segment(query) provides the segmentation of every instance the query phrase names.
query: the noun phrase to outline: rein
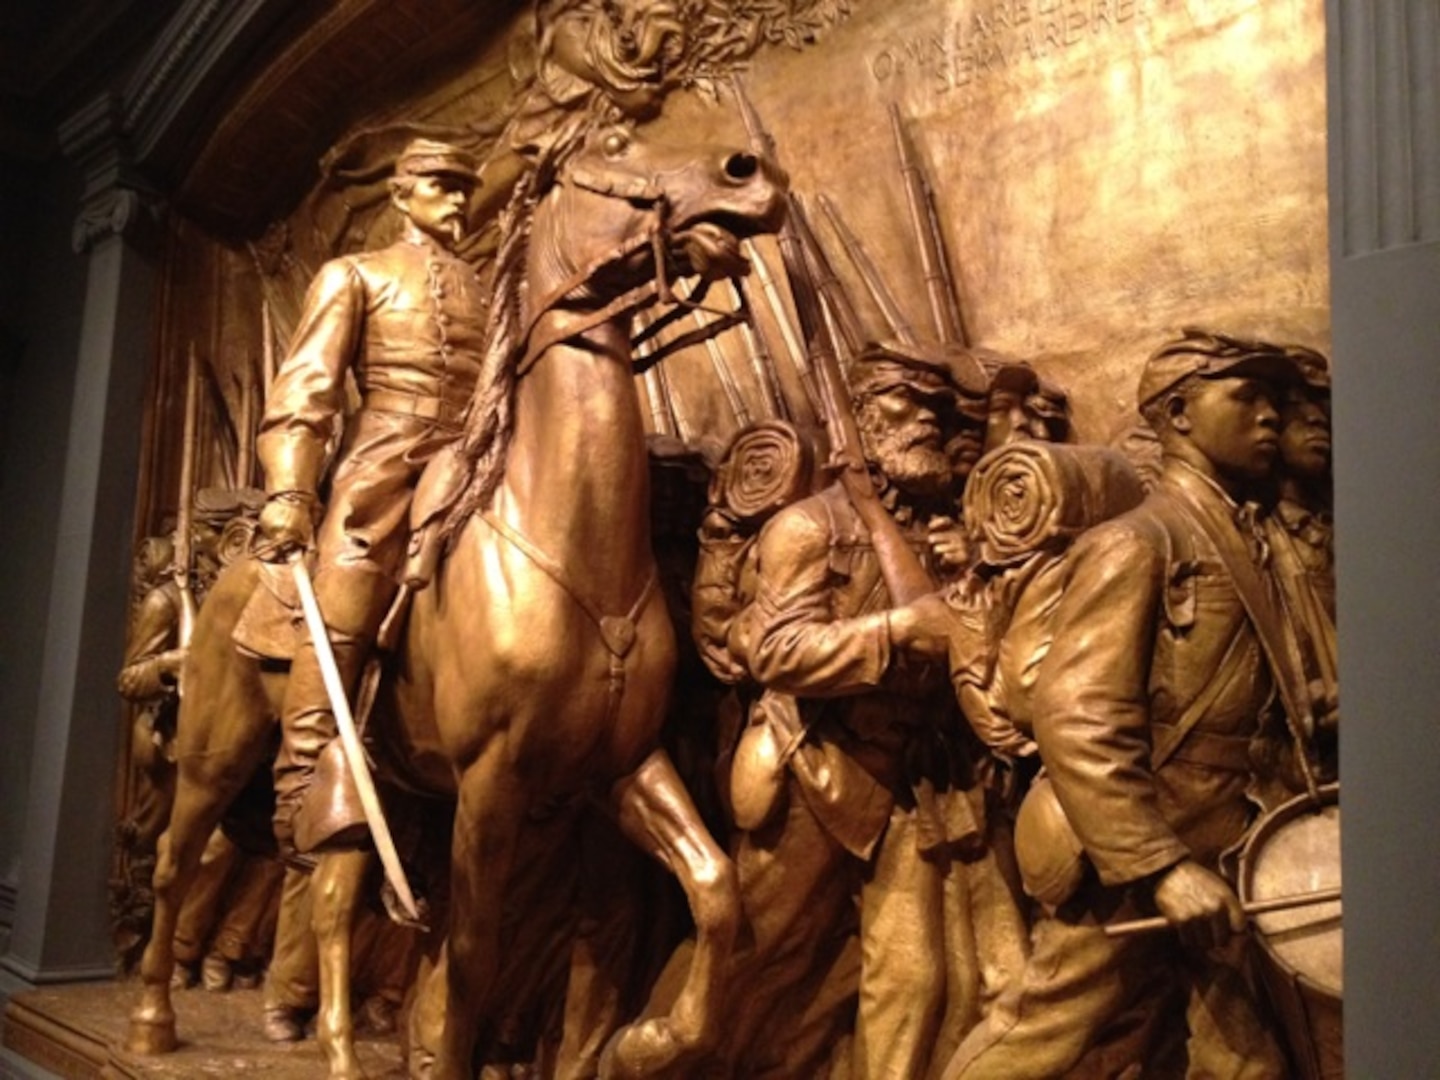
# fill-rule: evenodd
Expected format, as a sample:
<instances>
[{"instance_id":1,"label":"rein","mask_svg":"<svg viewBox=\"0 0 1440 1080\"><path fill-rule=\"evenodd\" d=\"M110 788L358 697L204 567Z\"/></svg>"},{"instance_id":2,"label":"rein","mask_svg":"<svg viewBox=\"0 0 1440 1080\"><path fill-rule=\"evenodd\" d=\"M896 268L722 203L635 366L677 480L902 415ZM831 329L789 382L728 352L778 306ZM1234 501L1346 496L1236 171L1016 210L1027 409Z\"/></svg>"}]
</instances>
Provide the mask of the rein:
<instances>
[{"instance_id":1,"label":"rein","mask_svg":"<svg viewBox=\"0 0 1440 1080\"><path fill-rule=\"evenodd\" d=\"M670 310L646 327L632 342L632 346L654 338L663 329L697 310L713 315L716 320L684 334L642 358L627 358L636 372L643 372L678 350L706 340L743 321L742 313L706 308L702 303L711 283L703 279L686 296L679 296L672 287L667 245L669 202L654 178L601 176L579 164L557 179L557 185L570 184L599 195L643 206L648 222L641 231L573 272L537 305L521 337L523 348L515 377L523 377L551 347L583 335L600 326L659 302L670 306ZM560 319L542 330L542 324L550 315L562 312L565 298L585 285L605 267L620 262L646 247L651 248L655 269L653 278L620 294L597 309L577 315L576 319Z\"/></svg>"}]
</instances>

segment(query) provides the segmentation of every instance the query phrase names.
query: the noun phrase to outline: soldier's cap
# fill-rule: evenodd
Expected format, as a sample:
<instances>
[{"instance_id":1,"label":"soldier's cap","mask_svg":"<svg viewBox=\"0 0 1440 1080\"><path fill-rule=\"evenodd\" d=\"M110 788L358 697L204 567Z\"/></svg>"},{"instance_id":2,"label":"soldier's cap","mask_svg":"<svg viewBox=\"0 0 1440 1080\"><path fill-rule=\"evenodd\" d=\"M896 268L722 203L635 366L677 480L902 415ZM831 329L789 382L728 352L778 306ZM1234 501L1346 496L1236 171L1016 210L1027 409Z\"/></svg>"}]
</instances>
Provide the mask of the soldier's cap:
<instances>
[{"instance_id":1,"label":"soldier's cap","mask_svg":"<svg viewBox=\"0 0 1440 1080\"><path fill-rule=\"evenodd\" d=\"M1318 351L1302 345L1291 345L1286 347L1285 351L1294 364L1305 387L1312 391L1328 395L1331 390L1331 380L1329 364L1325 356Z\"/></svg>"},{"instance_id":2,"label":"soldier's cap","mask_svg":"<svg viewBox=\"0 0 1440 1080\"><path fill-rule=\"evenodd\" d=\"M869 343L852 364L848 374L851 395L861 397L880 393L902 386L916 393L932 396L951 396L958 389L972 396L983 396L988 388L989 380L980 364L969 351L960 346L942 342L904 343L893 340Z\"/></svg>"},{"instance_id":3,"label":"soldier's cap","mask_svg":"<svg viewBox=\"0 0 1440 1080\"><path fill-rule=\"evenodd\" d=\"M995 358L990 381L990 391L1010 392L1023 397L1039 391L1040 383L1038 375L1028 363L993 354L989 355Z\"/></svg>"},{"instance_id":4,"label":"soldier's cap","mask_svg":"<svg viewBox=\"0 0 1440 1080\"><path fill-rule=\"evenodd\" d=\"M240 514L258 515L263 508L266 498L264 492L256 488L241 488L205 487L195 493L193 508L194 518L209 524L222 525Z\"/></svg>"},{"instance_id":5,"label":"soldier's cap","mask_svg":"<svg viewBox=\"0 0 1440 1080\"><path fill-rule=\"evenodd\" d=\"M395 177L449 176L461 179L473 185L478 182L479 163L473 155L451 144L424 138L417 138L408 143L397 158L395 168Z\"/></svg>"},{"instance_id":6,"label":"soldier's cap","mask_svg":"<svg viewBox=\"0 0 1440 1080\"><path fill-rule=\"evenodd\" d=\"M1142 409L1192 375L1208 378L1257 377L1283 386L1298 383L1300 376L1296 363L1284 347L1193 328L1185 328L1180 337L1163 345L1147 359L1142 371L1137 392L1137 403Z\"/></svg>"}]
</instances>

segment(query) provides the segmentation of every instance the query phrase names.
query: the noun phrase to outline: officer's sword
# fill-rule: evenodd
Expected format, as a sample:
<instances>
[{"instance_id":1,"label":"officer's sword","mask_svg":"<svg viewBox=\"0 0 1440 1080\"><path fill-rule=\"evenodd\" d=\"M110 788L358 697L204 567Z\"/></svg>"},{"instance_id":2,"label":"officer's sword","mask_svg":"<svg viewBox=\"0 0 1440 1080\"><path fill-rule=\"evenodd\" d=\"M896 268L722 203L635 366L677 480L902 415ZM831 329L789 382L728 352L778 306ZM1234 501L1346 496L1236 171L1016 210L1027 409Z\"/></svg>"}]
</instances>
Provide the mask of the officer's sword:
<instances>
[{"instance_id":1,"label":"officer's sword","mask_svg":"<svg viewBox=\"0 0 1440 1080\"><path fill-rule=\"evenodd\" d=\"M290 562L303 610L335 718L345 757L355 782L367 823L375 843L385 874L407 915L418 923L420 915L381 806L348 702L345 690L316 598L312 582L302 554Z\"/></svg>"}]
</instances>

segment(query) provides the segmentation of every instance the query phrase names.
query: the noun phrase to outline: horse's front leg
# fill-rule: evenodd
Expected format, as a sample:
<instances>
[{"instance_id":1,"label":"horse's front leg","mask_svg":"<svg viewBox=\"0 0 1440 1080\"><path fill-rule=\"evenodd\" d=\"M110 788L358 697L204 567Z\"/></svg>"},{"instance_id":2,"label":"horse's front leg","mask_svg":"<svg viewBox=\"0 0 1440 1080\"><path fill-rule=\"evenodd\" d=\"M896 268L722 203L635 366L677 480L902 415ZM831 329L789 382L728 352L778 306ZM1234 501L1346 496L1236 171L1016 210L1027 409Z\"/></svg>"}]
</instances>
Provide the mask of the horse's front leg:
<instances>
[{"instance_id":1,"label":"horse's front leg","mask_svg":"<svg viewBox=\"0 0 1440 1080\"><path fill-rule=\"evenodd\" d=\"M669 1014L621 1029L607 1048L601 1064L602 1078L652 1077L695 1061L718 1042L722 990L741 917L738 879L732 862L710 835L666 751L656 749L635 772L615 785L611 795L620 825L627 835L675 873L686 893L696 927L696 941L689 972Z\"/></svg>"},{"instance_id":2,"label":"horse's front leg","mask_svg":"<svg viewBox=\"0 0 1440 1080\"><path fill-rule=\"evenodd\" d=\"M364 1074L355 1050L351 1002L352 939L359 896L370 858L367 851L338 851L321 854L312 878L312 924L318 947L320 986L320 1007L317 1019L317 1036L329 1064L331 1080L359 1080Z\"/></svg>"},{"instance_id":3,"label":"horse's front leg","mask_svg":"<svg viewBox=\"0 0 1440 1080\"><path fill-rule=\"evenodd\" d=\"M496 988L501 965L503 903L515 858L518 835L530 802L524 784L509 762L505 739L496 737L481 755L461 771L452 848L450 927L446 948L446 1002L443 1034L433 1073L434 1080L474 1080L472 1061L483 1027L494 1018L497 1009Z\"/></svg>"}]
</instances>

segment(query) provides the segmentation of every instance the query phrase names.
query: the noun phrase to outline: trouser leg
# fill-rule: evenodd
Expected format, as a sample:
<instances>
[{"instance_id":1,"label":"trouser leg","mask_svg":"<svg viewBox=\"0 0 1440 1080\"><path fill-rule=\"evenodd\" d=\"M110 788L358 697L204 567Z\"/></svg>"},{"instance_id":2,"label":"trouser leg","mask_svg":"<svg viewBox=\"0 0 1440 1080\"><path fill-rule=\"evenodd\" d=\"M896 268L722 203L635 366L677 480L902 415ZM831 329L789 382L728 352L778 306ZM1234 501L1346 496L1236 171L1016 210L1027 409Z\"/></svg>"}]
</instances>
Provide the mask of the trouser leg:
<instances>
[{"instance_id":1,"label":"trouser leg","mask_svg":"<svg viewBox=\"0 0 1440 1080\"><path fill-rule=\"evenodd\" d=\"M310 875L292 867L287 867L283 878L280 910L275 945L265 984L264 1003L267 1008L315 1009L319 996L318 953L311 922Z\"/></svg>"},{"instance_id":2,"label":"trouser leg","mask_svg":"<svg viewBox=\"0 0 1440 1080\"><path fill-rule=\"evenodd\" d=\"M226 888L240 859L240 852L218 827L212 834L203 853L199 872L181 908L176 925L174 948L177 961L191 966L199 963L218 919Z\"/></svg>"},{"instance_id":3,"label":"trouser leg","mask_svg":"<svg viewBox=\"0 0 1440 1080\"><path fill-rule=\"evenodd\" d=\"M943 1016L947 982L943 867L920 854L914 810L894 808L871 874L862 888L860 905L862 962L852 1073L855 1080L898 1080L922 1077ZM977 982L971 950L968 983Z\"/></svg>"},{"instance_id":4,"label":"trouser leg","mask_svg":"<svg viewBox=\"0 0 1440 1080\"><path fill-rule=\"evenodd\" d=\"M1037 1080L1069 1075L1088 1049L1116 1016L1131 1002L1152 994L1160 998L1154 979L1176 978L1173 962L1163 944L1142 937L1108 938L1092 911L1074 917L1043 917L1035 927L1032 952L1019 978L1003 992L984 1021L965 1038L943 1073L946 1080Z\"/></svg>"},{"instance_id":5,"label":"trouser leg","mask_svg":"<svg viewBox=\"0 0 1440 1080\"><path fill-rule=\"evenodd\" d=\"M1225 950L1214 950L1210 955L1187 957L1187 967L1190 973L1190 994L1187 1016L1188 1030L1188 1078L1226 1078L1230 1080L1282 1080L1289 1072L1270 1025L1266 1022L1245 970L1246 952L1250 943L1243 937L1236 937Z\"/></svg>"},{"instance_id":6,"label":"trouser leg","mask_svg":"<svg viewBox=\"0 0 1440 1080\"><path fill-rule=\"evenodd\" d=\"M813 999L845 944L850 909L855 891L857 861L836 844L810 809L794 778L788 778L784 810L759 831L738 833L732 846L750 936L732 960L726 997L726 1057L738 1073L764 1075L772 1063L785 1060L802 1068L791 1075L817 1075L814 1063L800 1063L791 1044L793 1016L789 1003ZM824 1046L807 1035L806 1045L823 1052ZM838 1015L814 1019L839 1022Z\"/></svg>"}]
</instances>

